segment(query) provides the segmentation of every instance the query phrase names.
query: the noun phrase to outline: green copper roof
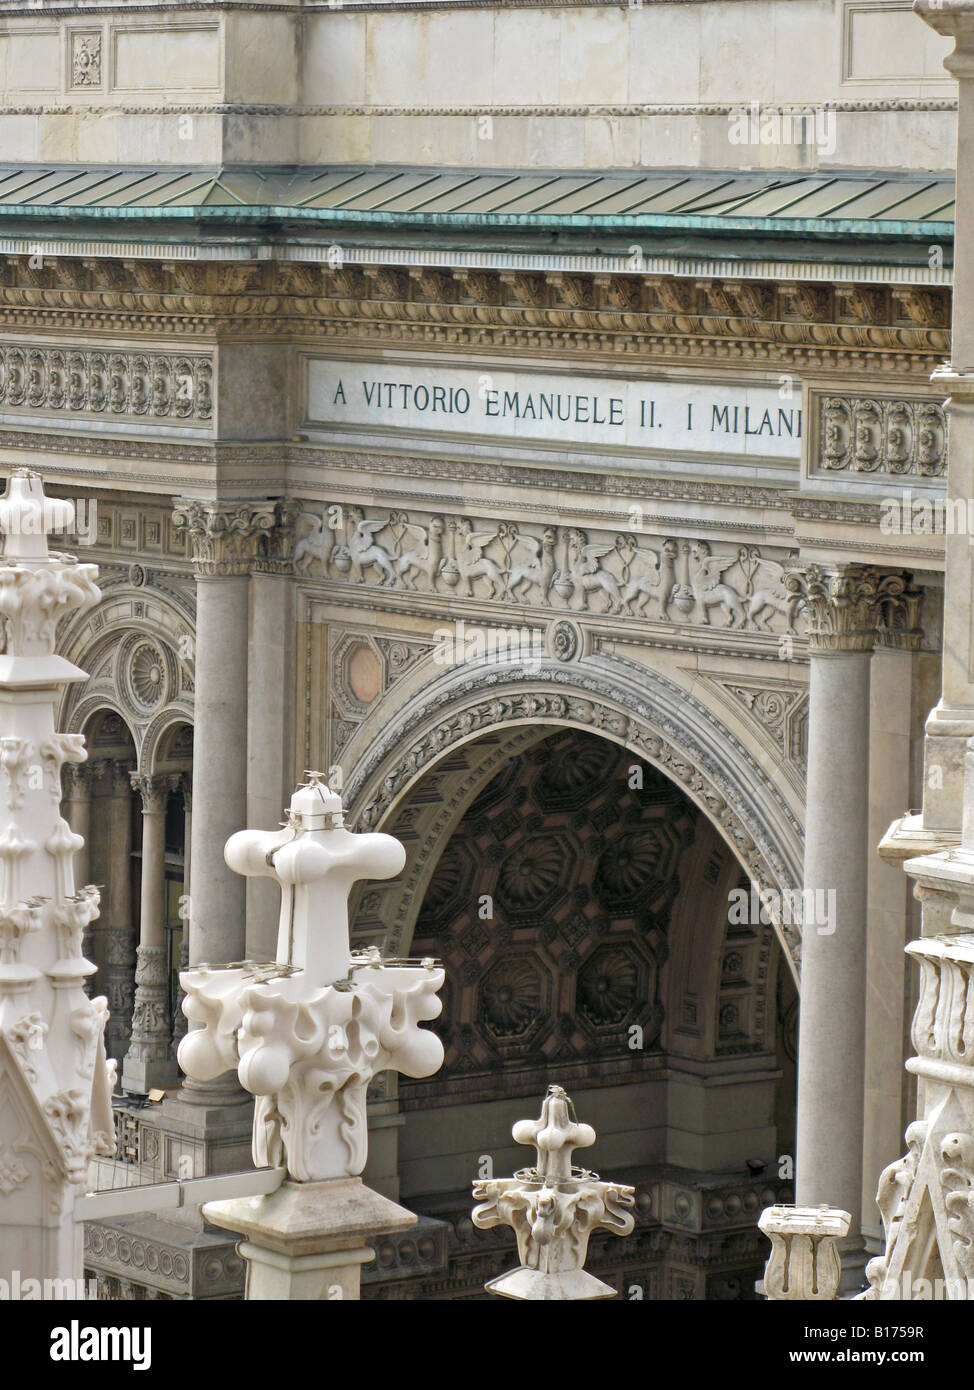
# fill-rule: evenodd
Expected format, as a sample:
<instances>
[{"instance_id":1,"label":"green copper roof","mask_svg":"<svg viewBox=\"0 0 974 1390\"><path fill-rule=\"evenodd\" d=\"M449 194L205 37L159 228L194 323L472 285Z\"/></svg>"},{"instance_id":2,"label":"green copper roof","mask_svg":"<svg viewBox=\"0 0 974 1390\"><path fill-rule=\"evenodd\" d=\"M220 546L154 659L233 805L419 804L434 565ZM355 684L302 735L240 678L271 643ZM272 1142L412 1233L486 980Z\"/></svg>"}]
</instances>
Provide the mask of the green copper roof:
<instances>
[{"instance_id":1,"label":"green copper roof","mask_svg":"<svg viewBox=\"0 0 974 1390\"><path fill-rule=\"evenodd\" d=\"M351 167L300 170L34 167L0 167L0 225L19 219L60 223L92 219L174 221L189 219L208 224L284 223L310 231L315 227L484 230L510 228L584 231L671 230L838 237L950 239L953 231L954 180L945 175L674 171L639 173L496 173Z\"/></svg>"}]
</instances>

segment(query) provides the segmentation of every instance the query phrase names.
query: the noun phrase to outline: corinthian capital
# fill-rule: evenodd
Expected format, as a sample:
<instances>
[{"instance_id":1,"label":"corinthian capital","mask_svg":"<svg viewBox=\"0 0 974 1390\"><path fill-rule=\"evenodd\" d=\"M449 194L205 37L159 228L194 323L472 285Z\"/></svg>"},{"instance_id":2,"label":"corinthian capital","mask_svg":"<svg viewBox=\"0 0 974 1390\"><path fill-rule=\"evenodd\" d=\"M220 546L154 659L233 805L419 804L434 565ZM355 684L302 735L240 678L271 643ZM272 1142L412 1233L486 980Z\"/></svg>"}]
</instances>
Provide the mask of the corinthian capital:
<instances>
[{"instance_id":1,"label":"corinthian capital","mask_svg":"<svg viewBox=\"0 0 974 1390\"><path fill-rule=\"evenodd\" d=\"M271 501L201 501L193 499L175 499L173 517L176 530L185 530L189 539L194 566L198 576L244 576L248 574L267 543L278 522L278 504Z\"/></svg>"},{"instance_id":2,"label":"corinthian capital","mask_svg":"<svg viewBox=\"0 0 974 1390\"><path fill-rule=\"evenodd\" d=\"M165 812L169 794L179 788L181 779L179 774L166 774L142 775L132 771L130 778L132 788L140 794L142 799L143 813L148 814Z\"/></svg>"},{"instance_id":3,"label":"corinthian capital","mask_svg":"<svg viewBox=\"0 0 974 1390\"><path fill-rule=\"evenodd\" d=\"M295 527L302 507L297 501L281 500L275 503L273 525L259 539L254 568L260 572L283 575L292 574L295 537Z\"/></svg>"},{"instance_id":4,"label":"corinthian capital","mask_svg":"<svg viewBox=\"0 0 974 1390\"><path fill-rule=\"evenodd\" d=\"M922 635L917 625L922 594L912 586L912 577L907 574L886 574L878 569L857 564L840 564L828 566L813 565L788 571L784 577L784 585L796 602L796 609L805 611L809 620L808 640L812 651L870 652L877 641L893 646L917 646Z\"/></svg>"}]
</instances>

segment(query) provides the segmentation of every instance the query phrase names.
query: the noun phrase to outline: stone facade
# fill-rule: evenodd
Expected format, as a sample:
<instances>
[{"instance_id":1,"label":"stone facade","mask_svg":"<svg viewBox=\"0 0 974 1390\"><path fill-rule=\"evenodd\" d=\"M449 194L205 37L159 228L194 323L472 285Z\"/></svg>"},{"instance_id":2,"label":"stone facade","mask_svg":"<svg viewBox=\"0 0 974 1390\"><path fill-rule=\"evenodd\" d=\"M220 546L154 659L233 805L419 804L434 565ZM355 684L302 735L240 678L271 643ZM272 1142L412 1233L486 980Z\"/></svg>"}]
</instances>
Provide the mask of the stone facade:
<instances>
[{"instance_id":1,"label":"stone facade","mask_svg":"<svg viewBox=\"0 0 974 1390\"><path fill-rule=\"evenodd\" d=\"M940 678L945 468L958 428L931 373L950 351L950 245L931 260L927 222L898 221L897 242L845 227L824 262L813 232L721 232L566 229L559 244L484 214L476 236L396 229L377 187L375 220L282 221L277 236L229 211L216 170L237 165L256 181L288 164L352 183L403 167L419 182L443 169L617 176L621 187L640 170L788 173L951 170L956 124L954 81L940 69L941 42L905 7L789 3L565 5L192 12L160 6L60 12L0 0L0 127L8 160L38 165L168 169L208 190L194 243L129 193L125 222L77 209L43 225L12 224L0 272L0 463L32 462L78 515L64 543L100 565L101 603L59 627L59 651L91 674L62 704L59 728L87 735L93 776L66 787L71 826L90 825L91 876L107 886L91 949L113 1006L108 1045L139 1090L172 1058L177 966L272 955L278 907L266 884L230 874L222 844L243 826L273 828L306 768L340 786L353 828L390 830L407 846L407 866L395 884L368 885L353 898L356 942L400 953L433 950L447 961L446 1070L424 1082L371 1090L371 1185L423 1213L416 1233L389 1239L364 1277L368 1297L472 1297L507 1258L500 1237L473 1232L466 1193L482 1153L506 1170L507 1106L558 1069L590 1091L613 1179L637 1182L636 1234L592 1253L598 1277L647 1297L745 1297L761 1263L757 1211L788 1196L777 1160L794 1156L794 1022L804 929L781 904L804 888L808 819L829 829L831 811L806 774L839 731L870 808L846 823L874 839L920 793L917 751ZM846 1136L865 1127L864 1156L844 1151L867 1239L880 1237L875 1178L898 1151L908 1088L888 1041L907 1032L901 951L916 913L902 876L878 861L860 875L864 1101L845 1115ZM249 1098L231 1082L194 1083L133 1119L140 1159L169 1177L238 1168L249 1150ZM109 1286L224 1297L243 1273L216 1250L213 1280L169 1232L89 1232L88 1261ZM839 658L862 673L855 708L822 720L823 635L844 623L807 576L842 562L867 568L895 596ZM756 91L770 116L806 103L835 115L834 141L735 142L728 132ZM120 1241L169 1252L173 1274L144 1279ZM768 911L731 923L729 893L755 885ZM728 1117L738 1105L749 1119L736 1141ZM443 1135L465 1125L451 1165ZM464 1116L458 1085L478 1088ZM914 501L935 521L913 525Z\"/></svg>"}]
</instances>

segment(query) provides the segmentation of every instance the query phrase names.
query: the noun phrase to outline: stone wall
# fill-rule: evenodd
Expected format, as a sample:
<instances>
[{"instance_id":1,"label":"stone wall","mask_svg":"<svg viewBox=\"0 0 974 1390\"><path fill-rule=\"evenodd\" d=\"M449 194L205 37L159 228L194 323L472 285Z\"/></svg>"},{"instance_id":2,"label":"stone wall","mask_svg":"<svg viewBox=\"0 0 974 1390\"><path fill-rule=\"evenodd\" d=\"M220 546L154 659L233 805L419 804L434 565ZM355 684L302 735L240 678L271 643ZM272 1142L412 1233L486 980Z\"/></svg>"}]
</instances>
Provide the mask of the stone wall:
<instances>
[{"instance_id":1,"label":"stone wall","mask_svg":"<svg viewBox=\"0 0 974 1390\"><path fill-rule=\"evenodd\" d=\"M466 168L621 169L711 167L950 169L955 155L954 85L939 65L947 44L923 25L904 0L879 5L868 0L721 0L717 3L471 5L373 5L305 11L296 7L215 13L158 5L50 13L45 4L7 3L0 10L0 139L6 160L126 165L313 164L394 164ZM736 112L754 102L776 114L794 106L834 107L837 122L806 139L744 144L731 138Z\"/></svg>"}]
</instances>

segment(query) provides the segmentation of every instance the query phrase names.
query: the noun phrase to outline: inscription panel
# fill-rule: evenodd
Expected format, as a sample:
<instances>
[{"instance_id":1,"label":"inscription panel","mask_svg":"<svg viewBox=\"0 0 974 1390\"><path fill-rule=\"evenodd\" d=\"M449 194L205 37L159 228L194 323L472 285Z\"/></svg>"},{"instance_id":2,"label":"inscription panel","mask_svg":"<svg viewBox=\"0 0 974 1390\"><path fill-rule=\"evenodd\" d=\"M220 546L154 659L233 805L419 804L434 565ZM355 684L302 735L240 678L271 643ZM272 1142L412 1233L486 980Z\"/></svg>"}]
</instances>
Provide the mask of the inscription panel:
<instances>
[{"instance_id":1,"label":"inscription panel","mask_svg":"<svg viewBox=\"0 0 974 1390\"><path fill-rule=\"evenodd\" d=\"M306 358L309 429L362 428L496 438L518 443L546 443L643 452L742 456L797 461L801 455L802 407L798 390L784 398L776 387L606 378L523 371L381 364Z\"/></svg>"}]
</instances>

